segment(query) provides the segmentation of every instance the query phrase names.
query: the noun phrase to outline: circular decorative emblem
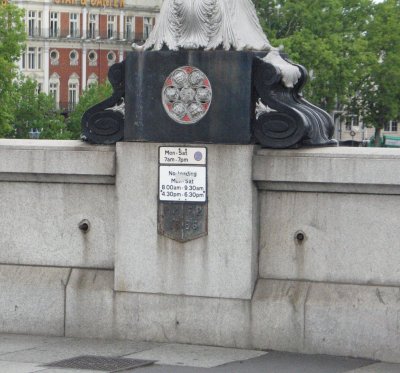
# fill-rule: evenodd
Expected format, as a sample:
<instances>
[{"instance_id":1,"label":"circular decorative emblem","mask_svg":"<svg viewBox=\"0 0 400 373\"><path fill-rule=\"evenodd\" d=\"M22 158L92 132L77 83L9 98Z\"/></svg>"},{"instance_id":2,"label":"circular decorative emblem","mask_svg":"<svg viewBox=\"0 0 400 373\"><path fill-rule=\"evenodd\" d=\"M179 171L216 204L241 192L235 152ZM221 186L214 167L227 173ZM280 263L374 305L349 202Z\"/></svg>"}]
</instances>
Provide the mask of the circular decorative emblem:
<instances>
[{"instance_id":1,"label":"circular decorative emblem","mask_svg":"<svg viewBox=\"0 0 400 373\"><path fill-rule=\"evenodd\" d=\"M176 122L183 124L194 124L201 120L207 113L211 104L212 98L212 90L210 82L206 75L202 71L197 68L189 66L184 66L173 71L166 80L162 92L162 99L164 107L168 115Z\"/></svg>"}]
</instances>

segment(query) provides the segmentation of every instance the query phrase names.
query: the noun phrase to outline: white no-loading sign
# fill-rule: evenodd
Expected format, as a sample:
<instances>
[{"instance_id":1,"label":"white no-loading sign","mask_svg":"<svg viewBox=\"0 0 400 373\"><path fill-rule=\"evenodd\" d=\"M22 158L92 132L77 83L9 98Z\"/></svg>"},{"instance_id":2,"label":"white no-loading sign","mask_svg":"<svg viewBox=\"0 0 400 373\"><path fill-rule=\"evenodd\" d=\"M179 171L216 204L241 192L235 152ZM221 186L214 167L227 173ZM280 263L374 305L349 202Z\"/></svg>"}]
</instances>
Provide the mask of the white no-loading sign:
<instances>
[{"instance_id":1,"label":"white no-loading sign","mask_svg":"<svg viewBox=\"0 0 400 373\"><path fill-rule=\"evenodd\" d=\"M207 149L203 147L159 147L159 201L182 202L207 202Z\"/></svg>"}]
</instances>

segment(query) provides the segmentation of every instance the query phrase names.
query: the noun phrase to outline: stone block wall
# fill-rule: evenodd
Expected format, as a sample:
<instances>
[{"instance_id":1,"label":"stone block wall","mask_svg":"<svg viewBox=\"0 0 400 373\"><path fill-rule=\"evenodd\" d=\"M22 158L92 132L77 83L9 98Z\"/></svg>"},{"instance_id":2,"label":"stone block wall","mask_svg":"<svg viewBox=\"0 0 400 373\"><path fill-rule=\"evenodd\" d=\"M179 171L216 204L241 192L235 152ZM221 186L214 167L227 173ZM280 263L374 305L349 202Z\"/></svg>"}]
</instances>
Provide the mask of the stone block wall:
<instances>
[{"instance_id":1,"label":"stone block wall","mask_svg":"<svg viewBox=\"0 0 400 373\"><path fill-rule=\"evenodd\" d=\"M157 190L158 144L120 143L115 147L93 146L73 141L59 142L0 140L0 332L187 343L363 357L399 363L400 270L397 240L400 230L396 224L400 201L400 159L396 149L363 149L341 148L286 150L263 150L253 146L207 145L209 157L209 235L197 240L182 244L157 235ZM77 227L82 218L91 222L86 234Z\"/></svg>"},{"instance_id":2,"label":"stone block wall","mask_svg":"<svg viewBox=\"0 0 400 373\"><path fill-rule=\"evenodd\" d=\"M261 294L267 296L264 300L252 298L255 303L265 302L272 297L280 302L282 317L275 320L272 336L267 337L269 331L263 323L257 330L257 345L262 348L287 349L293 351L358 356L399 362L400 355L397 351L400 344L398 316L400 309L400 281L398 241L400 234L400 226L394 225L400 206L400 175L397 171L400 166L399 151L394 149L348 148L326 148L278 151L260 150L254 158L253 167L253 179L258 187L260 199L260 244L259 271L260 281L256 298ZM264 318L273 319L270 313L265 314L268 307L262 306L259 313L264 312ZM296 239L299 232L303 234L304 240Z\"/></svg>"}]
</instances>

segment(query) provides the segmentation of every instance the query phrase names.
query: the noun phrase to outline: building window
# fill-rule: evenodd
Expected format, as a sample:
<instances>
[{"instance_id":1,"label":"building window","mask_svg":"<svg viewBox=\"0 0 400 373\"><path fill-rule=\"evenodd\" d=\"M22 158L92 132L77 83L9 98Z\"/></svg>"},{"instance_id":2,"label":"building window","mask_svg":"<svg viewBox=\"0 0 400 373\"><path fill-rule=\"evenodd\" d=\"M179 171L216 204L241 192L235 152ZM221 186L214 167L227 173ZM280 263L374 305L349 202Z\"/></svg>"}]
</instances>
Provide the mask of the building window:
<instances>
[{"instance_id":1,"label":"building window","mask_svg":"<svg viewBox=\"0 0 400 373\"><path fill-rule=\"evenodd\" d=\"M37 48L37 68L40 69L42 68L42 48Z\"/></svg>"},{"instance_id":2,"label":"building window","mask_svg":"<svg viewBox=\"0 0 400 373\"><path fill-rule=\"evenodd\" d=\"M59 109L59 103L60 91L59 93L60 85L60 78L58 74L54 73L50 78L49 83L49 94L54 100L55 108Z\"/></svg>"},{"instance_id":3,"label":"building window","mask_svg":"<svg viewBox=\"0 0 400 373\"><path fill-rule=\"evenodd\" d=\"M135 20L133 16L127 16L125 19L125 32L124 39L129 40L134 40L134 25Z\"/></svg>"},{"instance_id":4,"label":"building window","mask_svg":"<svg viewBox=\"0 0 400 373\"><path fill-rule=\"evenodd\" d=\"M41 69L42 67L42 48L30 47L28 47L27 52L22 53L22 68L24 69L27 67L28 70L34 70Z\"/></svg>"},{"instance_id":5,"label":"building window","mask_svg":"<svg viewBox=\"0 0 400 373\"><path fill-rule=\"evenodd\" d=\"M107 54L107 58L108 66L110 66L114 64L116 60L116 56L115 52L111 51L110 50Z\"/></svg>"},{"instance_id":6,"label":"building window","mask_svg":"<svg viewBox=\"0 0 400 373\"><path fill-rule=\"evenodd\" d=\"M116 29L116 16L112 15L108 15L107 18L107 38L110 39L115 37Z\"/></svg>"},{"instance_id":7,"label":"building window","mask_svg":"<svg viewBox=\"0 0 400 373\"><path fill-rule=\"evenodd\" d=\"M36 12L32 11L28 11L28 36L33 37L35 32L36 22Z\"/></svg>"},{"instance_id":8,"label":"building window","mask_svg":"<svg viewBox=\"0 0 400 373\"><path fill-rule=\"evenodd\" d=\"M69 86L68 96L69 98L69 107L68 105L69 111L70 111L74 110L76 106L78 98L78 84L76 83L70 83Z\"/></svg>"},{"instance_id":9,"label":"building window","mask_svg":"<svg viewBox=\"0 0 400 373\"><path fill-rule=\"evenodd\" d=\"M352 122L351 117L346 117L345 128L347 131L351 131L352 127Z\"/></svg>"},{"instance_id":10,"label":"building window","mask_svg":"<svg viewBox=\"0 0 400 373\"><path fill-rule=\"evenodd\" d=\"M390 121L385 124L384 129L385 132L397 132L398 130L398 122L396 121Z\"/></svg>"},{"instance_id":11,"label":"building window","mask_svg":"<svg viewBox=\"0 0 400 373\"><path fill-rule=\"evenodd\" d=\"M149 17L144 17L143 33L143 37L145 41L149 36L153 28L153 18Z\"/></svg>"},{"instance_id":12,"label":"building window","mask_svg":"<svg viewBox=\"0 0 400 373\"><path fill-rule=\"evenodd\" d=\"M357 115L347 115L345 118L345 127L346 131L350 131L354 129L358 130L359 128L359 119Z\"/></svg>"},{"instance_id":13,"label":"building window","mask_svg":"<svg viewBox=\"0 0 400 373\"><path fill-rule=\"evenodd\" d=\"M51 65L55 66L59 65L59 52L56 50L51 50L50 55L50 61Z\"/></svg>"},{"instance_id":14,"label":"building window","mask_svg":"<svg viewBox=\"0 0 400 373\"><path fill-rule=\"evenodd\" d=\"M28 36L30 37L34 37L41 36L42 18L42 12L36 11L28 11Z\"/></svg>"},{"instance_id":15,"label":"building window","mask_svg":"<svg viewBox=\"0 0 400 373\"><path fill-rule=\"evenodd\" d=\"M35 53L36 48L33 47L29 47L28 50L28 69L32 70L36 68L36 64Z\"/></svg>"},{"instance_id":16,"label":"building window","mask_svg":"<svg viewBox=\"0 0 400 373\"><path fill-rule=\"evenodd\" d=\"M68 83L68 110L70 111L74 110L79 100L79 80L75 73L69 80Z\"/></svg>"},{"instance_id":17,"label":"building window","mask_svg":"<svg viewBox=\"0 0 400 373\"><path fill-rule=\"evenodd\" d=\"M49 37L58 37L59 32L58 29L58 24L59 26L58 19L58 13L56 12L50 12L50 22Z\"/></svg>"},{"instance_id":18,"label":"building window","mask_svg":"<svg viewBox=\"0 0 400 373\"><path fill-rule=\"evenodd\" d=\"M79 37L79 14L77 13L70 13L70 28L69 33L70 37L75 38Z\"/></svg>"},{"instance_id":19,"label":"building window","mask_svg":"<svg viewBox=\"0 0 400 373\"><path fill-rule=\"evenodd\" d=\"M77 51L76 50L72 50L69 55L70 61L70 65L73 66L77 66L78 64L79 55Z\"/></svg>"},{"instance_id":20,"label":"building window","mask_svg":"<svg viewBox=\"0 0 400 373\"><path fill-rule=\"evenodd\" d=\"M24 71L26 68L26 53L24 50L21 55L21 66Z\"/></svg>"},{"instance_id":21,"label":"building window","mask_svg":"<svg viewBox=\"0 0 400 373\"><path fill-rule=\"evenodd\" d=\"M87 84L87 85L89 89L97 85L98 83L98 78L96 74L91 74L88 79Z\"/></svg>"},{"instance_id":22,"label":"building window","mask_svg":"<svg viewBox=\"0 0 400 373\"><path fill-rule=\"evenodd\" d=\"M89 39L93 39L97 38L98 35L97 34L98 26L97 28L98 20L98 16L95 14L90 14L89 17L88 37Z\"/></svg>"},{"instance_id":23,"label":"building window","mask_svg":"<svg viewBox=\"0 0 400 373\"><path fill-rule=\"evenodd\" d=\"M49 94L52 98L53 97L55 108L58 108L59 106L59 98L58 100L59 94L59 87L58 83L52 82L50 82L49 87Z\"/></svg>"},{"instance_id":24,"label":"building window","mask_svg":"<svg viewBox=\"0 0 400 373\"><path fill-rule=\"evenodd\" d=\"M40 94L42 91L42 83L37 83L36 88L36 94Z\"/></svg>"},{"instance_id":25,"label":"building window","mask_svg":"<svg viewBox=\"0 0 400 373\"><path fill-rule=\"evenodd\" d=\"M90 50L88 54L89 66L97 66L97 61L98 57L96 52L94 50Z\"/></svg>"}]
</instances>

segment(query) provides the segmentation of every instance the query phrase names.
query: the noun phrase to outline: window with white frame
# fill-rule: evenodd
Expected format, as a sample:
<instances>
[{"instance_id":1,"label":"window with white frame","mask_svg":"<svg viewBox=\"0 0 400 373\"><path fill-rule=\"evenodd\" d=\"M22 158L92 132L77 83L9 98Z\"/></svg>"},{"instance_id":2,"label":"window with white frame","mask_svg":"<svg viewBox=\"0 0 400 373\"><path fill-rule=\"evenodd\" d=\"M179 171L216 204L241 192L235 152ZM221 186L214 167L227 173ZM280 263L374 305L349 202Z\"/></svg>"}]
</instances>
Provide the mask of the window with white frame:
<instances>
[{"instance_id":1,"label":"window with white frame","mask_svg":"<svg viewBox=\"0 0 400 373\"><path fill-rule=\"evenodd\" d=\"M125 33L124 38L127 40L134 40L134 36L135 30L134 26L135 24L135 20L134 16L126 16L125 19Z\"/></svg>"},{"instance_id":2,"label":"window with white frame","mask_svg":"<svg viewBox=\"0 0 400 373\"><path fill-rule=\"evenodd\" d=\"M28 13L28 36L33 37L41 36L42 30L41 31L42 25L42 12L29 10Z\"/></svg>"},{"instance_id":3,"label":"window with white frame","mask_svg":"<svg viewBox=\"0 0 400 373\"><path fill-rule=\"evenodd\" d=\"M79 37L79 14L77 13L70 13L69 18L69 33L70 37L75 38Z\"/></svg>"},{"instance_id":4,"label":"window with white frame","mask_svg":"<svg viewBox=\"0 0 400 373\"><path fill-rule=\"evenodd\" d=\"M49 94L52 98L53 97L55 107L58 108L59 104L59 98L58 100L59 94L59 83L55 82L50 82L49 85Z\"/></svg>"},{"instance_id":5,"label":"window with white frame","mask_svg":"<svg viewBox=\"0 0 400 373\"><path fill-rule=\"evenodd\" d=\"M74 110L79 100L79 79L76 74L73 74L70 78L68 82L68 110L70 111Z\"/></svg>"},{"instance_id":6,"label":"window with white frame","mask_svg":"<svg viewBox=\"0 0 400 373\"><path fill-rule=\"evenodd\" d=\"M50 12L50 23L49 36L55 38L53 37L58 37L59 31L59 14L56 12Z\"/></svg>"},{"instance_id":7,"label":"window with white frame","mask_svg":"<svg viewBox=\"0 0 400 373\"><path fill-rule=\"evenodd\" d=\"M77 66L78 64L79 55L77 51L76 50L72 50L69 55L70 61L70 65L73 66Z\"/></svg>"},{"instance_id":8,"label":"window with white frame","mask_svg":"<svg viewBox=\"0 0 400 373\"><path fill-rule=\"evenodd\" d=\"M396 121L390 121L385 124L384 129L385 132L397 132L398 130L398 122Z\"/></svg>"},{"instance_id":9,"label":"window with white frame","mask_svg":"<svg viewBox=\"0 0 400 373\"><path fill-rule=\"evenodd\" d=\"M116 19L117 17L113 15L108 15L107 18L107 38L110 39L115 37L116 33Z\"/></svg>"},{"instance_id":10,"label":"window with white frame","mask_svg":"<svg viewBox=\"0 0 400 373\"><path fill-rule=\"evenodd\" d=\"M23 69L27 68L29 70L37 70L42 69L42 48L40 47L28 47L27 52L22 53L22 67Z\"/></svg>"},{"instance_id":11,"label":"window with white frame","mask_svg":"<svg viewBox=\"0 0 400 373\"><path fill-rule=\"evenodd\" d=\"M29 70L33 70L36 69L36 58L35 56L36 52L36 48L34 47L29 47L28 50L27 54L28 58L28 68Z\"/></svg>"},{"instance_id":12,"label":"window with white frame","mask_svg":"<svg viewBox=\"0 0 400 373\"><path fill-rule=\"evenodd\" d=\"M26 53L24 50L21 55L21 66L24 71L26 68Z\"/></svg>"},{"instance_id":13,"label":"window with white frame","mask_svg":"<svg viewBox=\"0 0 400 373\"><path fill-rule=\"evenodd\" d=\"M90 39L94 39L98 36L97 32L98 28L98 16L95 14L89 14L88 36L86 36Z\"/></svg>"},{"instance_id":14,"label":"window with white frame","mask_svg":"<svg viewBox=\"0 0 400 373\"><path fill-rule=\"evenodd\" d=\"M52 66L56 66L59 65L59 51L54 49L50 51L50 62Z\"/></svg>"},{"instance_id":15,"label":"window with white frame","mask_svg":"<svg viewBox=\"0 0 400 373\"><path fill-rule=\"evenodd\" d=\"M98 57L96 51L92 50L90 50L88 54L89 66L97 66L97 61Z\"/></svg>"},{"instance_id":16,"label":"window with white frame","mask_svg":"<svg viewBox=\"0 0 400 373\"><path fill-rule=\"evenodd\" d=\"M143 39L146 40L149 36L153 28L153 18L149 17L144 17L143 32Z\"/></svg>"},{"instance_id":17,"label":"window with white frame","mask_svg":"<svg viewBox=\"0 0 400 373\"><path fill-rule=\"evenodd\" d=\"M115 52L111 51L110 50L107 54L107 58L108 66L110 66L114 64L116 60L116 56Z\"/></svg>"},{"instance_id":18,"label":"window with white frame","mask_svg":"<svg viewBox=\"0 0 400 373\"><path fill-rule=\"evenodd\" d=\"M37 49L37 67L38 69L42 69L42 48L40 47L38 48Z\"/></svg>"},{"instance_id":19,"label":"window with white frame","mask_svg":"<svg viewBox=\"0 0 400 373\"><path fill-rule=\"evenodd\" d=\"M98 83L98 79L97 75L93 73L93 74L90 75L87 82L87 86L89 89L97 85Z\"/></svg>"},{"instance_id":20,"label":"window with white frame","mask_svg":"<svg viewBox=\"0 0 400 373\"><path fill-rule=\"evenodd\" d=\"M50 77L49 82L49 94L54 100L55 108L59 108L60 88L60 78L58 74L55 73Z\"/></svg>"}]
</instances>

